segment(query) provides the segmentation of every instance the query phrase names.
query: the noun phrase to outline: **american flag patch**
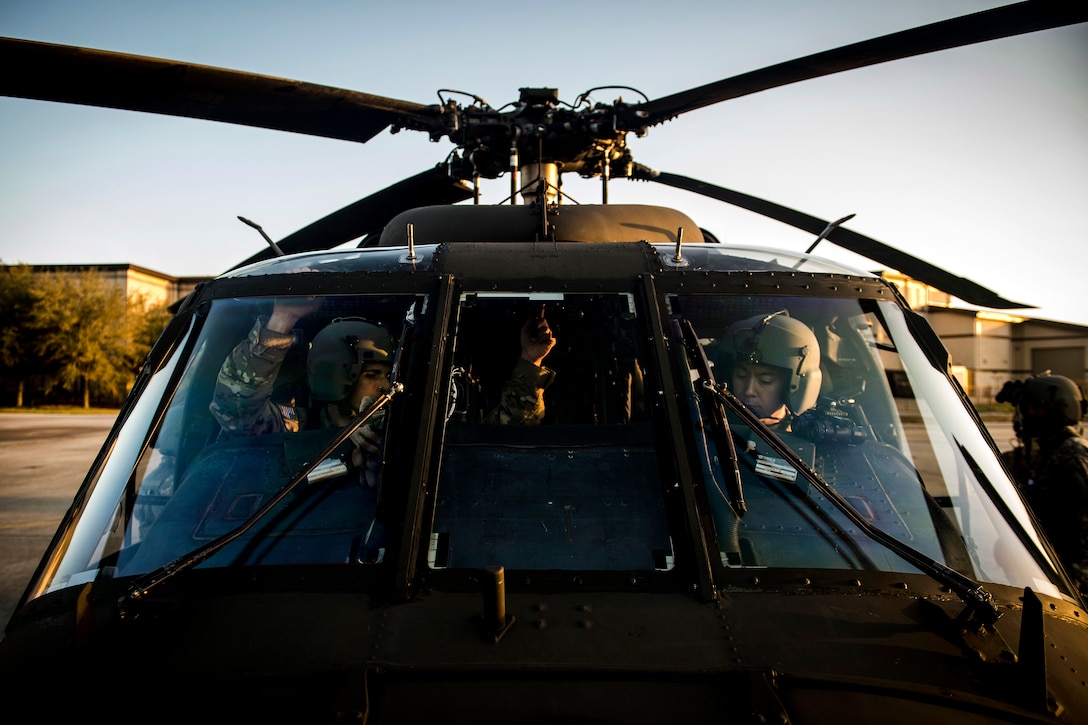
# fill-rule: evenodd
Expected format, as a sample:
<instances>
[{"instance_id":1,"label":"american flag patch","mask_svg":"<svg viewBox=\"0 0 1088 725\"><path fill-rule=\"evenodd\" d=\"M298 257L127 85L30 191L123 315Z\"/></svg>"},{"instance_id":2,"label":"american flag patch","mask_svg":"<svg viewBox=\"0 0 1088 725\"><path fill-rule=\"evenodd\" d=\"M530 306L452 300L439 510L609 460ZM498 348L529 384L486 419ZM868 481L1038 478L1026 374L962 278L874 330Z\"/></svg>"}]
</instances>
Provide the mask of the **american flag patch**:
<instances>
[{"instance_id":1,"label":"american flag patch","mask_svg":"<svg viewBox=\"0 0 1088 725\"><path fill-rule=\"evenodd\" d=\"M290 432L298 432L299 428L299 424L297 412L293 406L279 405L285 429Z\"/></svg>"}]
</instances>

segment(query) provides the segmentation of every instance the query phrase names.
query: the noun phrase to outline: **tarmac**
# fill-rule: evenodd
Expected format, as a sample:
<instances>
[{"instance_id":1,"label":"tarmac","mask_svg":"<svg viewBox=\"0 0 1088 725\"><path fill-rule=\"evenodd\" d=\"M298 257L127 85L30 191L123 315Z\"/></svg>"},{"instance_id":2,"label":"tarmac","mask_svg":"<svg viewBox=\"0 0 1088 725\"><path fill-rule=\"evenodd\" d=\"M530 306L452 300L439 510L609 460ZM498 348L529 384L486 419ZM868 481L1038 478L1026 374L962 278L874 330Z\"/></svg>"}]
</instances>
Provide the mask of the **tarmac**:
<instances>
[{"instance_id":1,"label":"tarmac","mask_svg":"<svg viewBox=\"0 0 1088 725\"><path fill-rule=\"evenodd\" d=\"M0 557L0 623L6 624L88 472L116 418L115 414L40 414L0 413Z\"/></svg>"}]
</instances>

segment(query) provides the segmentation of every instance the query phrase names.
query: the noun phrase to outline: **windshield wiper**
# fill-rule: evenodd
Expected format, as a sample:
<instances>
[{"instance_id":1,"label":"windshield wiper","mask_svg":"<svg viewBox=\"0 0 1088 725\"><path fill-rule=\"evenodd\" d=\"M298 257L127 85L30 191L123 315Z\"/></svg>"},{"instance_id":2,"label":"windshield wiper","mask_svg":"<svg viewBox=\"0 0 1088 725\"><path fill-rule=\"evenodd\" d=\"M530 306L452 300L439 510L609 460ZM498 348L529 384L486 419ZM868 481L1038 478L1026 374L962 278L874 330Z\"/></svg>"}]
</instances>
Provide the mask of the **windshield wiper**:
<instances>
[{"instance_id":1,"label":"windshield wiper","mask_svg":"<svg viewBox=\"0 0 1088 725\"><path fill-rule=\"evenodd\" d=\"M758 432L771 448L797 470L807 482L814 486L839 510L868 536L940 583L946 586L965 602L967 618L976 618L984 625L993 625L1001 615L993 601L993 597L981 584L886 533L860 514L821 476L806 463L724 385L714 381L707 369L707 376L700 370L701 390L737 415L744 424ZM684 341L689 353L695 358L697 366L707 359L691 322L685 319L681 321ZM730 437L729 447L734 446Z\"/></svg>"},{"instance_id":2,"label":"windshield wiper","mask_svg":"<svg viewBox=\"0 0 1088 725\"><path fill-rule=\"evenodd\" d=\"M690 321L682 320L682 335L693 358L699 375L704 384L704 390L709 391L708 407L711 413L711 429L717 449L725 454L727 465L720 465L719 468L725 478L725 483L729 504L735 515L740 519L748 511L744 500L741 474L733 436L720 398L711 392L717 387L709 361Z\"/></svg>"},{"instance_id":3,"label":"windshield wiper","mask_svg":"<svg viewBox=\"0 0 1088 725\"><path fill-rule=\"evenodd\" d=\"M304 481L308 481L311 473L325 462L357 430L388 404L396 394L403 391L404 387L400 382L395 382L376 398L347 425L339 431L325 447L305 463L276 495L272 497L238 527L191 552L180 557L137 579L118 603L122 610L129 601L141 601L154 589L175 575L201 563L244 534L261 520Z\"/></svg>"},{"instance_id":4,"label":"windshield wiper","mask_svg":"<svg viewBox=\"0 0 1088 725\"><path fill-rule=\"evenodd\" d=\"M200 564L246 532L259 522L287 496L304 481L315 482L331 476L325 469L329 466L329 459L345 441L391 401L394 396L405 389L400 380L401 358L413 327L414 319L410 308L404 319L400 340L391 365L389 388L380 389L380 393L367 408L361 411L320 451L306 461L277 494L238 527L191 552L178 558L135 580L124 596L119 599L118 605L121 610L130 602L143 600L155 588L176 574ZM318 475L311 477L311 473L320 468Z\"/></svg>"}]
</instances>

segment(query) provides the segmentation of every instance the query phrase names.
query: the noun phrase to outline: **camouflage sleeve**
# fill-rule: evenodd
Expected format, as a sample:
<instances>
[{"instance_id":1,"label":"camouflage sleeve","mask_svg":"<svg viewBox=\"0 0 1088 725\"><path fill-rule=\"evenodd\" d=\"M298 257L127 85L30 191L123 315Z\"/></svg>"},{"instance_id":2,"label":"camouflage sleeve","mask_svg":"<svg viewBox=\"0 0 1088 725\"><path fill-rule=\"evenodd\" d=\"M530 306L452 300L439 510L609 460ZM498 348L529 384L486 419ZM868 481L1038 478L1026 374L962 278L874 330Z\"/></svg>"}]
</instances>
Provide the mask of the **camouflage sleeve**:
<instances>
[{"instance_id":1,"label":"camouflage sleeve","mask_svg":"<svg viewBox=\"0 0 1088 725\"><path fill-rule=\"evenodd\" d=\"M503 387L500 403L485 416L484 422L491 424L514 425L535 425L540 423L545 413L543 391L554 379L556 373L543 366L539 367L519 358L512 374Z\"/></svg>"},{"instance_id":2,"label":"camouflage sleeve","mask_svg":"<svg viewBox=\"0 0 1088 725\"><path fill-rule=\"evenodd\" d=\"M266 329L267 316L260 316L246 338L234 348L219 370L210 411L223 429L231 434L254 435L285 430L282 410L270 401L273 385L288 351L296 339L294 334L284 334Z\"/></svg>"}]
</instances>

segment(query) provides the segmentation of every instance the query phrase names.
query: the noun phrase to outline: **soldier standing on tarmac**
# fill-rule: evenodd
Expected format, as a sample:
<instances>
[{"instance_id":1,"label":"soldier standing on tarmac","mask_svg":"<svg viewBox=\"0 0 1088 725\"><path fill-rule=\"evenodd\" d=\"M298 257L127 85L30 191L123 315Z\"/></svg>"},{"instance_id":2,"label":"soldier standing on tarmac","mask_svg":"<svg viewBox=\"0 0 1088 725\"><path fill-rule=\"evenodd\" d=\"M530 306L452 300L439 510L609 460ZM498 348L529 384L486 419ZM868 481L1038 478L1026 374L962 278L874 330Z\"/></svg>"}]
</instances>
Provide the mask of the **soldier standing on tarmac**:
<instances>
[{"instance_id":1,"label":"soldier standing on tarmac","mask_svg":"<svg viewBox=\"0 0 1088 725\"><path fill-rule=\"evenodd\" d=\"M1016 476L1024 496L1065 568L1084 597L1088 597L1088 440L1081 436L1080 420L1088 410L1088 405L1080 388L1068 378L1048 372L1018 384L1007 384L997 396L999 402L1015 402L1017 407L1016 433L1024 445L1002 455Z\"/></svg>"}]
</instances>

